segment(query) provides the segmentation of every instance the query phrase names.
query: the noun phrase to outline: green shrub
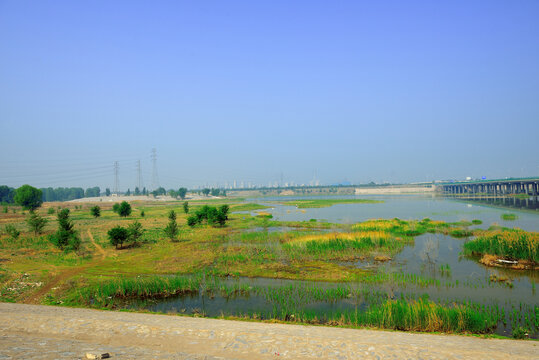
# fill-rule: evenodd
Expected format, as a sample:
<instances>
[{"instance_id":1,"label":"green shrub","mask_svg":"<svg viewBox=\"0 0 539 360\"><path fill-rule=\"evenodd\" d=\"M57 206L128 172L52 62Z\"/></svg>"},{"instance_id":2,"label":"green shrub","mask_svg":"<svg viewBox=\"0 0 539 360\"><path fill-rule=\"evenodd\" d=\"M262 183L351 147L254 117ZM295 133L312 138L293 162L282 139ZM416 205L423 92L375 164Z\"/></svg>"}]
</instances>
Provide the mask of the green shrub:
<instances>
[{"instance_id":1,"label":"green shrub","mask_svg":"<svg viewBox=\"0 0 539 360\"><path fill-rule=\"evenodd\" d=\"M523 339L527 338L529 334L528 335L529 331L523 327L517 326L512 330L512 337L516 339Z\"/></svg>"},{"instance_id":2,"label":"green shrub","mask_svg":"<svg viewBox=\"0 0 539 360\"><path fill-rule=\"evenodd\" d=\"M167 225L164 230L166 235L173 241L175 240L177 235L179 231L178 226L176 222L176 215L173 209L168 213L169 222Z\"/></svg>"},{"instance_id":3,"label":"green shrub","mask_svg":"<svg viewBox=\"0 0 539 360\"><path fill-rule=\"evenodd\" d=\"M11 238L15 240L19 238L20 232L15 226L11 224L7 224L5 227L5 231Z\"/></svg>"},{"instance_id":4,"label":"green shrub","mask_svg":"<svg viewBox=\"0 0 539 360\"><path fill-rule=\"evenodd\" d=\"M187 201L186 200L183 204L183 209L185 214L188 214L189 212L189 205Z\"/></svg>"},{"instance_id":5,"label":"green shrub","mask_svg":"<svg viewBox=\"0 0 539 360\"><path fill-rule=\"evenodd\" d=\"M229 205L223 205L218 208L205 205L203 207L196 211L194 215L190 216L187 220L189 226L194 226L205 221L207 224L212 225L224 226L228 217L229 209Z\"/></svg>"},{"instance_id":6,"label":"green shrub","mask_svg":"<svg viewBox=\"0 0 539 360\"><path fill-rule=\"evenodd\" d=\"M124 201L119 205L118 212L118 214L122 217L126 217L130 215L132 211L131 206L128 202Z\"/></svg>"},{"instance_id":7,"label":"green shrub","mask_svg":"<svg viewBox=\"0 0 539 360\"><path fill-rule=\"evenodd\" d=\"M132 242L134 243L132 244L137 244L138 240L143 236L144 230L141 223L135 220L134 222L129 225L127 229L128 233L128 240Z\"/></svg>"},{"instance_id":8,"label":"green shrub","mask_svg":"<svg viewBox=\"0 0 539 360\"><path fill-rule=\"evenodd\" d=\"M192 227L198 224L198 219L196 215L192 215L187 218L187 224Z\"/></svg>"},{"instance_id":9,"label":"green shrub","mask_svg":"<svg viewBox=\"0 0 539 360\"><path fill-rule=\"evenodd\" d=\"M34 236L42 233L44 228L48 221L35 212L33 211L32 210L26 220L29 230L34 232Z\"/></svg>"},{"instance_id":10,"label":"green shrub","mask_svg":"<svg viewBox=\"0 0 539 360\"><path fill-rule=\"evenodd\" d=\"M101 210L99 206L98 205L94 205L90 210L91 215L95 217L93 218L97 218L101 216Z\"/></svg>"},{"instance_id":11,"label":"green shrub","mask_svg":"<svg viewBox=\"0 0 539 360\"><path fill-rule=\"evenodd\" d=\"M69 209L63 209L57 213L58 229L56 233L50 236L50 241L57 247L66 251L74 251L79 249L81 242L80 238L77 233L74 229L74 226L69 216Z\"/></svg>"},{"instance_id":12,"label":"green shrub","mask_svg":"<svg viewBox=\"0 0 539 360\"><path fill-rule=\"evenodd\" d=\"M120 226L118 226L113 228L108 231L108 235L110 243L117 248L119 244L121 249L121 246L122 248L124 242L126 242L129 236L129 233L127 229Z\"/></svg>"}]
</instances>

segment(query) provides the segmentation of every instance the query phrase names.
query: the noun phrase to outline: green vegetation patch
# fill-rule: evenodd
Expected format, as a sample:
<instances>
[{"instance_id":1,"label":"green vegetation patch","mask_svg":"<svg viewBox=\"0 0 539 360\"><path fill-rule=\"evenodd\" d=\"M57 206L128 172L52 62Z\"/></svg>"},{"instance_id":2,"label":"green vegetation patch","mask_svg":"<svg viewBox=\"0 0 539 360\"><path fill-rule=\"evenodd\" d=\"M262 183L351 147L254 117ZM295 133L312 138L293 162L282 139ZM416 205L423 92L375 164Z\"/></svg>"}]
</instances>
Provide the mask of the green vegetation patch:
<instances>
[{"instance_id":1,"label":"green vegetation patch","mask_svg":"<svg viewBox=\"0 0 539 360\"><path fill-rule=\"evenodd\" d=\"M311 200L294 200L282 201L278 203L285 205L294 206L298 208L319 208L328 207L332 206L336 204L359 204L357 203L366 204L374 204L381 203L385 202L380 200L362 199L315 199Z\"/></svg>"},{"instance_id":2,"label":"green vegetation patch","mask_svg":"<svg viewBox=\"0 0 539 360\"><path fill-rule=\"evenodd\" d=\"M365 232L345 233L332 233L309 235L302 236L291 240L290 242L283 244L283 248L287 253L290 259L297 261L310 260L336 260L349 261L359 258L363 255L369 254L373 252L394 253L401 250L405 244L413 243L413 238L409 237L397 237L385 232L377 231L363 231Z\"/></svg>"},{"instance_id":3,"label":"green vegetation patch","mask_svg":"<svg viewBox=\"0 0 539 360\"><path fill-rule=\"evenodd\" d=\"M508 213L506 213L501 215L501 219L508 221L512 221L517 219L518 218L516 214Z\"/></svg>"},{"instance_id":4,"label":"green vegetation patch","mask_svg":"<svg viewBox=\"0 0 539 360\"><path fill-rule=\"evenodd\" d=\"M244 203L242 204L237 204L231 205L231 211L233 212L248 211L252 211L265 209L270 208L267 206L254 203Z\"/></svg>"},{"instance_id":5,"label":"green vegetation patch","mask_svg":"<svg viewBox=\"0 0 539 360\"><path fill-rule=\"evenodd\" d=\"M535 263L539 262L539 232L529 232L518 229L502 229L504 230L485 231L475 238L465 244L463 249L465 254L486 255L484 254L497 255L512 260L527 260Z\"/></svg>"},{"instance_id":6,"label":"green vegetation patch","mask_svg":"<svg viewBox=\"0 0 539 360\"><path fill-rule=\"evenodd\" d=\"M136 305L141 300L200 294L211 297L220 296L227 299L233 299L239 296L247 297L256 296L272 306L265 306L261 303L260 311L236 315L256 319L270 319L291 322L359 327L371 327L411 331L446 332L457 333L468 332L481 334L493 332L500 317L499 309L471 303L436 303L424 298L417 299L413 296L402 296L397 300L388 300L387 294L345 285L321 287L315 285L295 284L280 286L251 286L237 282L229 283L208 274L199 274L192 276L183 276L161 277L156 276L116 279L98 283L75 291L69 303L74 304L81 302L86 306L113 308L131 303ZM359 301L368 300L368 307L357 306L340 310L310 308L308 304L319 303L335 303L339 301Z\"/></svg>"}]
</instances>

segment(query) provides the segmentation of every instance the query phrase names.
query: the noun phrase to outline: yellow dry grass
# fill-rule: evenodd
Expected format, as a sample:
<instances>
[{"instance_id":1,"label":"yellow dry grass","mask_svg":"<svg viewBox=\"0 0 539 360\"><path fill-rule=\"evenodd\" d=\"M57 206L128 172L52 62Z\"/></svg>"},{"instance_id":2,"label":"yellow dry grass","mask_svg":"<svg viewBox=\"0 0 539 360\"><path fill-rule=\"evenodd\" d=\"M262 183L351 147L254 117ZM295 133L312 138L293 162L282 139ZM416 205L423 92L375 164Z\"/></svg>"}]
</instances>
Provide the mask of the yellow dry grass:
<instances>
[{"instance_id":1,"label":"yellow dry grass","mask_svg":"<svg viewBox=\"0 0 539 360\"><path fill-rule=\"evenodd\" d=\"M333 233L317 234L312 234L298 237L290 239L292 243L303 243L313 241L323 242L327 242L332 241L337 239L346 240L358 241L364 239L369 239L373 240L378 239L388 239L392 237L389 233L382 231L362 231L364 232L341 233L337 232Z\"/></svg>"}]
</instances>

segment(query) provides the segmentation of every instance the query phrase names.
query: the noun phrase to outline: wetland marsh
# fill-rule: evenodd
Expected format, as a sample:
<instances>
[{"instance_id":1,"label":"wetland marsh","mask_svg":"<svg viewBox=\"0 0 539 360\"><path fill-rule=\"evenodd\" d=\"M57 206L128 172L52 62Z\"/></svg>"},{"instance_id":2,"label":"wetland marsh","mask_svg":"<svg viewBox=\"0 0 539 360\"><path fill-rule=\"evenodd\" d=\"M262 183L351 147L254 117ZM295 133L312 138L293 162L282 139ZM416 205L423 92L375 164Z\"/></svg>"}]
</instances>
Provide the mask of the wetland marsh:
<instances>
[{"instance_id":1,"label":"wetland marsh","mask_svg":"<svg viewBox=\"0 0 539 360\"><path fill-rule=\"evenodd\" d=\"M424 196L401 196L356 197L227 199L189 202L192 212L206 204L229 204L231 213L225 227L202 225L187 227L181 201L160 204L134 203L133 216L123 220L104 207L101 219L90 217L88 204L72 210L76 227L83 239L83 248L77 253L64 253L52 248L44 236L33 237L24 233L19 240L13 241L6 235L1 236L0 295L3 301L26 302L41 291L38 302L49 304L158 312L188 315L292 322L357 327L374 327L401 330L488 334L537 338L539 329L539 310L536 286L539 279L537 269L539 213L511 209L516 215L514 220L504 220L505 209L483 206L475 203ZM146 230L138 246L117 251L107 242L106 231L119 224L128 224L138 219ZM172 209L177 212L180 234L177 242L171 242L162 234L167 220L166 213ZM481 263L484 253L508 261L528 261L522 269L511 269L505 266L487 266ZM18 225L25 218L9 213L1 222ZM259 216L260 210L269 215ZM65 202L60 206L74 206ZM142 208L146 216L139 216Z\"/></svg>"}]
</instances>

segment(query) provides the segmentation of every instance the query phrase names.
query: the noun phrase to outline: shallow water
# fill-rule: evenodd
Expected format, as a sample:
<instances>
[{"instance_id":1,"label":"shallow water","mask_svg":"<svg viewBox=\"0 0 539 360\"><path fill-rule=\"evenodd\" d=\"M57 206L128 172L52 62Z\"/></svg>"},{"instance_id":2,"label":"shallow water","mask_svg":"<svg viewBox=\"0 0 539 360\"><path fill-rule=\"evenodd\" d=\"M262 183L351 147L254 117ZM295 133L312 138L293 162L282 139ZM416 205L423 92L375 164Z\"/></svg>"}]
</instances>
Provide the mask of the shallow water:
<instances>
[{"instance_id":1,"label":"shallow water","mask_svg":"<svg viewBox=\"0 0 539 360\"><path fill-rule=\"evenodd\" d=\"M499 307L505 311L507 322L499 321L496 334L511 336L511 313L515 311L533 317L539 303L536 285L539 281L538 272L485 267L473 258L468 258L461 255L463 245L468 239L457 239L446 235L429 233L416 237L413 243L406 246L388 262L380 263L368 258L362 261L339 263L344 266L357 267L369 270L376 274L413 274L431 281L429 286L411 281L402 286L392 280L376 284L346 283L345 286L364 289L374 293L382 293L391 298L397 298L402 294L412 294L416 297L424 295L437 302L470 302ZM517 227L530 231L539 231L539 212L499 208L474 202L425 196L364 196L356 198L383 200L381 204L340 204L325 208L305 209L299 210L294 207L274 204L284 198L264 199L263 203L274 207L264 210L272 213L276 220L307 221L313 218L338 223L353 223L374 218L431 219L451 222L478 219L484 222L477 227L486 228L494 223L508 227ZM201 292L195 296L185 296L132 306L141 306L152 311L195 314L202 313L208 316L232 315L237 316L256 314L268 317L277 310L275 305L260 295L240 295L227 298L217 296L210 298ZM309 302L301 304L301 309L315 312L323 316L334 311L364 309L372 299L343 299L330 302ZM241 278L227 280L256 287L305 286L324 288L339 286L333 283L254 278ZM293 228L276 227L251 229L246 231L268 232L297 231ZM501 215L510 212L518 216L517 220L507 221L501 219ZM506 282L492 282L491 275L508 278ZM517 323L527 327L524 315ZM537 338L538 334L536 329L532 336Z\"/></svg>"},{"instance_id":2,"label":"shallow water","mask_svg":"<svg viewBox=\"0 0 539 360\"><path fill-rule=\"evenodd\" d=\"M467 239L457 239L441 234L425 234L415 238L414 243L407 246L390 261L381 264L371 260L344 263L340 265L370 268L374 273L385 274L413 274L431 281L431 285L423 285L418 282L408 282L403 285L391 280L381 283L368 284L352 282L342 284L262 278L231 278L224 281L230 284L246 284L252 287L287 287L292 286L326 288L341 286L365 290L395 299L405 294L417 297L427 295L432 301L445 303L450 302L469 302L498 307L506 312L506 323L499 321L496 331L499 335L511 336L511 313L515 309L523 309L522 313L531 317L539 303L539 299L535 285L539 280L537 272L521 271L497 268L489 268L478 263L476 259L461 256L462 245ZM279 312L279 306L259 295L237 295L227 298L221 296L209 297L201 292L198 294L166 299L134 306L141 306L151 311L171 313L202 314L213 317L224 315L243 316L255 314L260 318L270 318L275 311ZM301 303L301 311L314 311L322 317L326 314L336 311L363 310L369 305L370 298L348 299L333 301L317 301ZM507 277L508 282L498 282L490 281L490 274ZM534 332L531 337L538 338L538 333ZM525 325L524 317L518 323ZM441 270L442 264L445 270Z\"/></svg>"},{"instance_id":3,"label":"shallow water","mask_svg":"<svg viewBox=\"0 0 539 360\"><path fill-rule=\"evenodd\" d=\"M312 197L286 197L255 199L250 200L272 207L264 210L272 214L275 220L290 221L307 221L311 219L324 220L334 223L350 224L377 218L389 219L393 218L408 219L419 219L428 218L450 222L477 219L483 221L481 228L487 228L493 224L509 227L517 227L529 231L539 231L539 210L524 210L520 208L504 207L496 207L474 200L459 200L434 196L422 195L378 195L372 196ZM383 203L370 204L366 203L348 204L337 204L330 207L299 209L292 205L281 205L277 202L298 199L302 200L309 199L327 199L344 198L381 200ZM512 221L504 220L500 217L507 213L515 213L518 218Z\"/></svg>"}]
</instances>

